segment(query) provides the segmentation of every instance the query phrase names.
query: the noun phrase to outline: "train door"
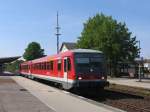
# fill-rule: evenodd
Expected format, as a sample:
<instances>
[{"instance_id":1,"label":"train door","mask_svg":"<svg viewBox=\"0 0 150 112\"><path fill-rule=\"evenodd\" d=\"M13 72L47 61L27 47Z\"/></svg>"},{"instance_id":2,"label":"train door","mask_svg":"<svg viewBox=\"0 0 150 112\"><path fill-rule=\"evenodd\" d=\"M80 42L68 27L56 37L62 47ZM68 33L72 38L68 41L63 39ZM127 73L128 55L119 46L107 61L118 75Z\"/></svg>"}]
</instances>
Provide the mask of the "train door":
<instances>
[{"instance_id":1,"label":"train door","mask_svg":"<svg viewBox=\"0 0 150 112\"><path fill-rule=\"evenodd\" d=\"M71 62L70 57L65 57L64 60L64 81L63 88L66 89L70 89L70 85L68 81L69 80L69 76L71 71Z\"/></svg>"},{"instance_id":2,"label":"train door","mask_svg":"<svg viewBox=\"0 0 150 112\"><path fill-rule=\"evenodd\" d=\"M67 57L65 57L64 60L64 81L66 84L65 85L66 87L64 88L68 87L68 74L67 70L68 72L67 67L68 69Z\"/></svg>"}]
</instances>

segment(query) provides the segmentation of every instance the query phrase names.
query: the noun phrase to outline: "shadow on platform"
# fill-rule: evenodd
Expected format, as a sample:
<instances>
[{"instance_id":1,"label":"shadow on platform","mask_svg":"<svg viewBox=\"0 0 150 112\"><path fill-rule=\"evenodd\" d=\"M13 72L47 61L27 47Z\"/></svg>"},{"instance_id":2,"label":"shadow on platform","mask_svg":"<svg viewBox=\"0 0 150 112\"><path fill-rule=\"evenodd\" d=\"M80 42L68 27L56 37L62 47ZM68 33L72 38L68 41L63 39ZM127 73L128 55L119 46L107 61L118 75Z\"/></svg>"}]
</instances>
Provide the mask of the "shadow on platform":
<instances>
[{"instance_id":1,"label":"shadow on platform","mask_svg":"<svg viewBox=\"0 0 150 112\"><path fill-rule=\"evenodd\" d=\"M15 76L17 74L11 73L7 72L9 73L5 72L0 72L0 76Z\"/></svg>"}]
</instances>

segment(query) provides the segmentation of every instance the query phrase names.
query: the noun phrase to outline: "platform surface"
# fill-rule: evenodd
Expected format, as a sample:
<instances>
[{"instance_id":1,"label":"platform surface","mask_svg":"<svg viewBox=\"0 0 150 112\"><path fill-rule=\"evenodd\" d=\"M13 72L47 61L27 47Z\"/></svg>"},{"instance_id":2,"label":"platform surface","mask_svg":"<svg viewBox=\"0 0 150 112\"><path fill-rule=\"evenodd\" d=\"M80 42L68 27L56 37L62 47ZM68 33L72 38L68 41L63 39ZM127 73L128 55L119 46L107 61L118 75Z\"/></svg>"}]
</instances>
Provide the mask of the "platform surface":
<instances>
[{"instance_id":1,"label":"platform surface","mask_svg":"<svg viewBox=\"0 0 150 112\"><path fill-rule=\"evenodd\" d=\"M150 79L142 79L140 83L139 80L140 79L136 79L124 78L109 78L108 81L112 84L116 84L128 86L135 87L137 87L145 89L150 89Z\"/></svg>"},{"instance_id":2,"label":"platform surface","mask_svg":"<svg viewBox=\"0 0 150 112\"><path fill-rule=\"evenodd\" d=\"M11 77L12 76L0 76L0 112L54 112L54 111L42 102L37 98L31 94L22 87L15 82Z\"/></svg>"},{"instance_id":3,"label":"platform surface","mask_svg":"<svg viewBox=\"0 0 150 112\"><path fill-rule=\"evenodd\" d=\"M73 96L68 92L61 90L55 88L29 79L27 79L23 77L17 76L12 76L14 77L10 77L14 80L21 86L29 91L32 95L36 97L51 109L56 112L124 112L124 111L111 107L107 106L103 104L99 105L96 105L87 101L83 98L77 98Z\"/></svg>"}]
</instances>

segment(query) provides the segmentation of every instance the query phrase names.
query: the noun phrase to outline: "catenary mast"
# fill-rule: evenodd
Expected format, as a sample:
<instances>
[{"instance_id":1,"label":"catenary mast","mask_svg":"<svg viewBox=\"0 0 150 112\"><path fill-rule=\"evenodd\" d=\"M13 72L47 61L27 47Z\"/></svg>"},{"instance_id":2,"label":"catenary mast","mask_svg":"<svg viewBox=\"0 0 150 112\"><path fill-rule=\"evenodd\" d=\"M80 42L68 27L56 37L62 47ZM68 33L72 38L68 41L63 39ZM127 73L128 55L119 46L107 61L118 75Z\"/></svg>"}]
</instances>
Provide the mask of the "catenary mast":
<instances>
[{"instance_id":1,"label":"catenary mast","mask_svg":"<svg viewBox=\"0 0 150 112\"><path fill-rule=\"evenodd\" d=\"M59 15L57 11L57 21L56 32L57 44L57 55L59 52L59 36L61 35L59 31L60 31L59 22Z\"/></svg>"}]
</instances>

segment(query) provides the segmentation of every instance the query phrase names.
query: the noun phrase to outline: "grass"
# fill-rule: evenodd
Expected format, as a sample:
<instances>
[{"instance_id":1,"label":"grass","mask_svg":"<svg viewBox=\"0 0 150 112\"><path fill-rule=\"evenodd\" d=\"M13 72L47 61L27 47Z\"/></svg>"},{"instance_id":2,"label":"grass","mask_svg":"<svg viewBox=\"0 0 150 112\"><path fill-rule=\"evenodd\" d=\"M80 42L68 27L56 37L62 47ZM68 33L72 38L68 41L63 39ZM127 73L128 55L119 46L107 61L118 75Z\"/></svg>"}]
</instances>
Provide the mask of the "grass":
<instances>
[{"instance_id":1,"label":"grass","mask_svg":"<svg viewBox=\"0 0 150 112\"><path fill-rule=\"evenodd\" d=\"M150 99L150 89L146 89L138 87L133 87L124 85L114 84L110 84L110 86L105 88L107 90L111 90L119 92L121 92L134 95L142 96L142 97Z\"/></svg>"}]
</instances>

